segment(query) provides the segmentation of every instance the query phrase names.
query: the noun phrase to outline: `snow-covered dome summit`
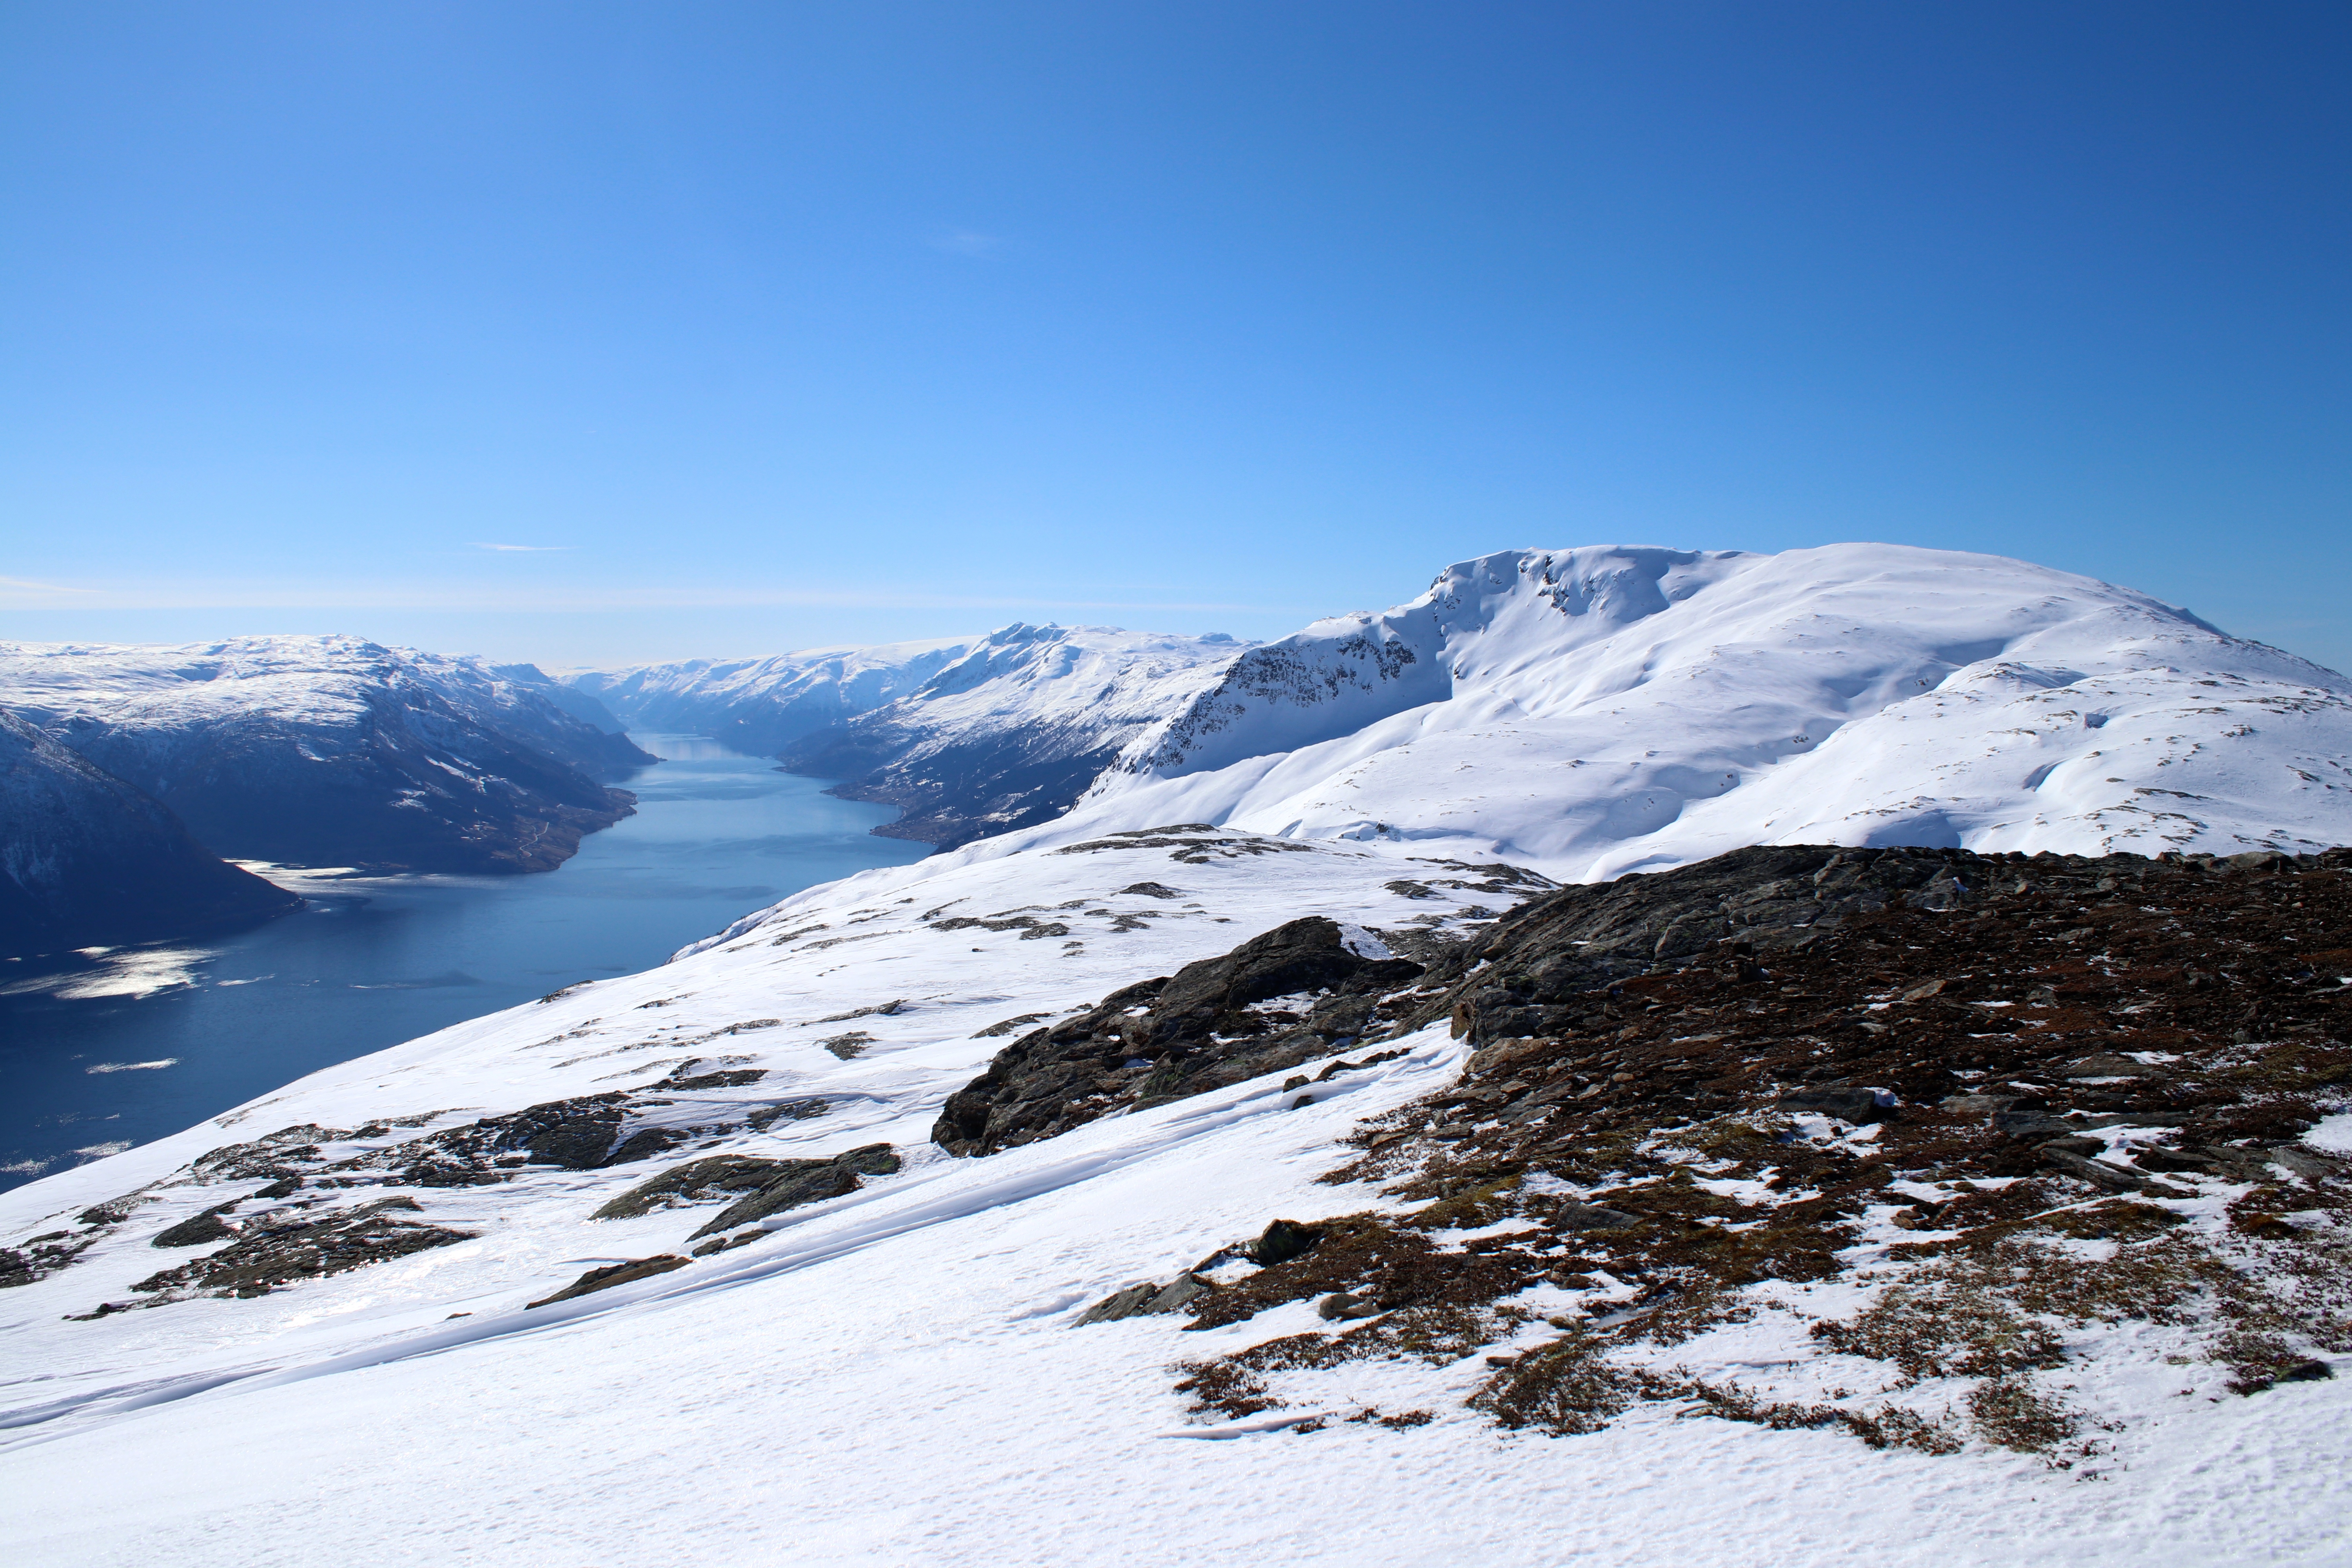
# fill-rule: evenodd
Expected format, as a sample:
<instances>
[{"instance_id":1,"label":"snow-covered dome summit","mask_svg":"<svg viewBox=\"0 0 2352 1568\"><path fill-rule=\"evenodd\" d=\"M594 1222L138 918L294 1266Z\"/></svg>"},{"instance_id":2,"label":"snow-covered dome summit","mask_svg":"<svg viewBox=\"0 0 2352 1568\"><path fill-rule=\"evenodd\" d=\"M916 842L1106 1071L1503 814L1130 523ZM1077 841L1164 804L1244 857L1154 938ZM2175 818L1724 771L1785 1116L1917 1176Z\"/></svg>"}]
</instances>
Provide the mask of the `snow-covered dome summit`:
<instances>
[{"instance_id":1,"label":"snow-covered dome summit","mask_svg":"<svg viewBox=\"0 0 2352 1568\"><path fill-rule=\"evenodd\" d=\"M1679 861L1748 842L1921 843L2085 852L2316 847L2352 837L2352 681L2280 650L2228 637L2188 612L2132 590L2006 558L1881 544L1844 544L1772 554L1609 545L1496 552L1446 568L1422 596L1391 610L1329 618L1235 658L1218 680L1130 742L1078 815L1210 821L1295 837L1461 839L1585 879Z\"/></svg>"}]
</instances>

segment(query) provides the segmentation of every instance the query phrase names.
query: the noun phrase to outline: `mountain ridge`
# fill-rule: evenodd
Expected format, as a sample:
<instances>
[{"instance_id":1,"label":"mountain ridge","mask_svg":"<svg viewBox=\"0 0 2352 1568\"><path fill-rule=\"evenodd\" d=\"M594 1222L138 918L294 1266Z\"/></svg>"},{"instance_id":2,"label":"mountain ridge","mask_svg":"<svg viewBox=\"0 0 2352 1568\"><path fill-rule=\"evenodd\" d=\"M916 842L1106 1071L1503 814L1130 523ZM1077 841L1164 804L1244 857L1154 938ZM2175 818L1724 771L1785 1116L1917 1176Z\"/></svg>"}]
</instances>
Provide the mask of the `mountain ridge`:
<instances>
[{"instance_id":1,"label":"mountain ridge","mask_svg":"<svg viewBox=\"0 0 2352 1568\"><path fill-rule=\"evenodd\" d=\"M217 934L259 922L299 905L298 897L207 853L170 810L128 784L110 775L13 714L0 710L0 823L8 826L0 848L0 956L22 957L95 945L111 946Z\"/></svg>"},{"instance_id":2,"label":"mountain ridge","mask_svg":"<svg viewBox=\"0 0 2352 1568\"><path fill-rule=\"evenodd\" d=\"M581 837L632 812L634 796L602 783L655 761L648 753L566 710L537 668L398 649L349 637L265 637L179 645L0 643L0 702L56 740L172 808L210 850L237 858L281 863L453 872L549 870L576 851Z\"/></svg>"}]
</instances>

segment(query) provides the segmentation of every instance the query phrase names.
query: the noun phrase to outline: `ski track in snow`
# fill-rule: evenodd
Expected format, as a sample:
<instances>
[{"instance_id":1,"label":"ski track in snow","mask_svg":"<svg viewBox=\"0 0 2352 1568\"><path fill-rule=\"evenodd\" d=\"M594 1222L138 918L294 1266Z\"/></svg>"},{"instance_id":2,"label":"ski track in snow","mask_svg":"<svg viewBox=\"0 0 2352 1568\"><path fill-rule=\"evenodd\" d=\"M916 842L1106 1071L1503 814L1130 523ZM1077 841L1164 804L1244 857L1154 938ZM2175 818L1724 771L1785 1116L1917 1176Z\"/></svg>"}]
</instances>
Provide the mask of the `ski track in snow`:
<instances>
[{"instance_id":1,"label":"ski track in snow","mask_svg":"<svg viewBox=\"0 0 2352 1568\"><path fill-rule=\"evenodd\" d=\"M1696 859L1738 841L1963 841L1977 848L2209 847L2346 839L2352 733L2344 679L2105 585L1989 558L1842 546L1778 557L1520 552L1454 568L1423 601L1236 656L1261 688L1199 689L1066 818L797 895L640 974L599 982L321 1071L184 1133L0 1194L0 1246L152 1183L152 1201L68 1268L0 1296L0 1547L11 1563L583 1562L1058 1563L1096 1559L1385 1563L2340 1563L2352 1378L2214 1399L2147 1354L2102 1394L2136 1414L2107 1460L2067 1474L2004 1452L1937 1458L1637 1406L1602 1433L1564 1440L1500 1433L1459 1402L1486 1369L1477 1356L1445 1371L1360 1362L1323 1384L1339 1402L1433 1407L1429 1426L1288 1429L1323 1406L1216 1425L1188 1422L1170 1363L1314 1327L1307 1302L1197 1334L1161 1316L1072 1328L1087 1305L1286 1218L1307 1220L1381 1204L1374 1190L1318 1184L1354 1121L1448 1082L1461 1049L1432 1030L1404 1058L1320 1085L1306 1109L1265 1079L970 1162L928 1144L938 1106L1015 1037L977 1033L1017 1014L1061 1015L1304 914L1387 931L1425 915L1455 930L1508 904L1428 858L1506 858L1566 879ZM381 1145L552 1100L652 1084L687 1058L767 1077L645 1118L708 1121L713 1102L823 1097L833 1110L602 1172L533 1168L498 1186L415 1190L426 1219L477 1237L247 1300L198 1300L67 1322L201 1249L154 1249L152 1235L256 1184L168 1184L195 1154L289 1126L439 1113ZM771 1218L767 1239L635 1284L526 1311L587 1267L680 1248L709 1205L600 1223L590 1211L667 1163L712 1152L825 1155L887 1139L908 1163L849 1196ZM1676 1349L1696 1368L1770 1365L1798 1353L1770 1314ZM1222 823L1198 861L1167 847L1082 848L1117 832L1184 822ZM1024 913L1069 928L1045 938L931 922ZM1881 620L1809 647L1805 616L1834 630L1876 594ZM2157 826L2145 787L2202 799ZM851 1029L871 1037L848 1061L822 1043ZM1286 697L1265 672L1307 670Z\"/></svg>"}]
</instances>

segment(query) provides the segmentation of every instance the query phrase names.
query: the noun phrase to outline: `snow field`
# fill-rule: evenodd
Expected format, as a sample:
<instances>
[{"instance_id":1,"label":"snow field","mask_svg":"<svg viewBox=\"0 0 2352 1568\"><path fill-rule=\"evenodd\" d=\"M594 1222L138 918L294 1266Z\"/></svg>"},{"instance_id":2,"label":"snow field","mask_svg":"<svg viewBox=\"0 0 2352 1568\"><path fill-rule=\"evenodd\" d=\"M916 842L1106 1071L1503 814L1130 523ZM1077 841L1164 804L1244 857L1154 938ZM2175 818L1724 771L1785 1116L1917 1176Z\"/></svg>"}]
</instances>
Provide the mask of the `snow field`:
<instances>
[{"instance_id":1,"label":"snow field","mask_svg":"<svg viewBox=\"0 0 2352 1568\"><path fill-rule=\"evenodd\" d=\"M572 1315L523 1331L448 1326L464 1339L225 1386L84 1434L19 1448L5 1460L16 1496L42 1500L0 1526L13 1562L37 1563L603 1562L626 1551L666 1563L1072 1563L1113 1553L1145 1562L1885 1563L2318 1563L2337 1560L2342 1403L2322 1384L2228 1403L2096 1483L2067 1479L2028 1460L1876 1454L1823 1432L1777 1433L1638 1408L1608 1432L1570 1441L1498 1435L1453 1403L1405 1433L1339 1424L1306 1436L1277 1429L1185 1442L1168 1363L1305 1328L1302 1306L1202 1335L1153 1317L1073 1329L1083 1305L1135 1277L1161 1277L1276 1214L1306 1220L1376 1202L1372 1194L1314 1183L1353 1119L1444 1082L1457 1051L1430 1040L1349 1094L1295 1112L1275 1109L1262 1084L1090 1127L802 1221L776 1240L797 1254L746 1255L571 1303ZM1430 1374L1371 1363L1345 1368L1332 1403L1429 1404ZM1465 1392L1483 1368L1475 1357L1450 1374Z\"/></svg>"}]
</instances>

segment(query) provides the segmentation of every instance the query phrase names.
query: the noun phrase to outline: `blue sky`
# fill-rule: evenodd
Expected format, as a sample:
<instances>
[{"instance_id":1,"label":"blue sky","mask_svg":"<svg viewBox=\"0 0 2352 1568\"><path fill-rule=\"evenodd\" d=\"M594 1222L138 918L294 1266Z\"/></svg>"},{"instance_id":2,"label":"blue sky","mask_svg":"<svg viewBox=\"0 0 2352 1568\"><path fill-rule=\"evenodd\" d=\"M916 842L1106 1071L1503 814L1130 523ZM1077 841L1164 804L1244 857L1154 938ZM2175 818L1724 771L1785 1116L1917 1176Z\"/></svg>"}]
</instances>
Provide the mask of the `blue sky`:
<instances>
[{"instance_id":1,"label":"blue sky","mask_svg":"<svg viewBox=\"0 0 2352 1568\"><path fill-rule=\"evenodd\" d=\"M755 652L971 630L1021 617L1274 637L1318 614L1407 599L1444 563L1496 548L1620 541L1758 550L1872 538L2015 554L2148 589L2239 632L2351 668L2352 11L2339 5L1288 5L514 4L10 5L0 16L0 619L15 637L159 639L324 629L561 664Z\"/></svg>"}]
</instances>

